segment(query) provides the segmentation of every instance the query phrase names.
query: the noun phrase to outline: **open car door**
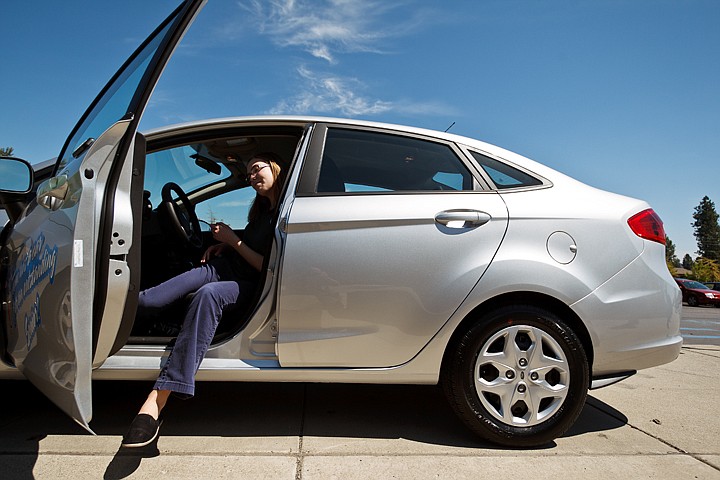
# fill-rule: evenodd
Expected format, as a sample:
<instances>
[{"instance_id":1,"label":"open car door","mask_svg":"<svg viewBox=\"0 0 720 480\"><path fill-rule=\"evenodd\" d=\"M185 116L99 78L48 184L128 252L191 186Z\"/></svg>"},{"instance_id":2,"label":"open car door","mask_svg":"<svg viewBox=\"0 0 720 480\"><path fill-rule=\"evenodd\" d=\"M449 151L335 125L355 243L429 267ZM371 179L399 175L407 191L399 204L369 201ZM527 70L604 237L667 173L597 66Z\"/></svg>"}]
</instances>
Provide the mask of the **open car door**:
<instances>
[{"instance_id":1,"label":"open car door","mask_svg":"<svg viewBox=\"0 0 720 480\"><path fill-rule=\"evenodd\" d=\"M101 365L123 342L135 313L139 270L139 236L133 224L133 200L142 194L142 171L145 153L144 138L137 133L139 121L153 89L174 49L206 0L187 0L170 15L126 62L96 98L75 127L62 149L52 177L38 186L37 197L32 201L7 238L2 254L3 274L3 316L8 357L29 380L62 409L88 430L92 415L91 368Z\"/></svg>"}]
</instances>

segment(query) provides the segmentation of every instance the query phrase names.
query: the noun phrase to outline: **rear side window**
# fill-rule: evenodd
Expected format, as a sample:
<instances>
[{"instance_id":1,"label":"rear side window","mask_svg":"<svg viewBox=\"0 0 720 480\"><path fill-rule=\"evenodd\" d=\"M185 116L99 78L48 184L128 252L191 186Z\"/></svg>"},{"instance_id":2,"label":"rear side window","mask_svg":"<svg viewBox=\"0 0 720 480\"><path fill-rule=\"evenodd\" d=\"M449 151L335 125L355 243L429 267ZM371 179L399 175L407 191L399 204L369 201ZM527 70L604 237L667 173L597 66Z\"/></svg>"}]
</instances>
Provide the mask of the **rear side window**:
<instances>
[{"instance_id":1,"label":"rear side window","mask_svg":"<svg viewBox=\"0 0 720 480\"><path fill-rule=\"evenodd\" d=\"M327 133L318 182L317 193L424 191L457 191L473 189L473 177L450 146L412 137L367 131L338 129L330 128Z\"/></svg>"},{"instance_id":2,"label":"rear side window","mask_svg":"<svg viewBox=\"0 0 720 480\"><path fill-rule=\"evenodd\" d=\"M542 185L542 181L518 169L478 153L470 151L472 155L490 178L498 189L504 189Z\"/></svg>"}]
</instances>

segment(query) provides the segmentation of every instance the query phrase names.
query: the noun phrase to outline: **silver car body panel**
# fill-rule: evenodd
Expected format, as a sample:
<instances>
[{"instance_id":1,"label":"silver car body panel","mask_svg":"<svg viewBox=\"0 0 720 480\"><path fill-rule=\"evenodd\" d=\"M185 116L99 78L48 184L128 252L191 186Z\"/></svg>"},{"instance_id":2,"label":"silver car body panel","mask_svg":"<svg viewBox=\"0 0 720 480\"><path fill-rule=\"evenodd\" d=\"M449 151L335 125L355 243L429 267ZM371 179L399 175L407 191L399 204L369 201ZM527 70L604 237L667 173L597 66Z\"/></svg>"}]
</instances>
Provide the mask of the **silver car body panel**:
<instances>
[{"instance_id":1,"label":"silver car body panel","mask_svg":"<svg viewBox=\"0 0 720 480\"><path fill-rule=\"evenodd\" d=\"M416 194L295 198L288 223L279 306L279 358L283 366L391 367L405 363L418 353L450 317L483 274L501 242L507 225L507 209L498 194L457 192L440 195ZM450 227L436 221L436 217L445 211L485 212L492 219L481 225Z\"/></svg>"},{"instance_id":2,"label":"silver car body panel","mask_svg":"<svg viewBox=\"0 0 720 480\"><path fill-rule=\"evenodd\" d=\"M60 407L87 429L92 410L90 381L91 377L92 329L88 327L91 318L95 291L96 256L101 210L106 192L106 178L119 142L126 132L129 122L123 121L115 124L95 141L84 157L70 163L54 177L38 186L38 197L43 198L62 178L64 198L53 198L52 208L36 206L32 215L27 215L17 223L9 240L14 243L11 249L22 257L10 282L13 316L16 320L7 331L8 348L21 372ZM122 315L122 310L108 317L107 327L112 326L117 315ZM117 207L129 211L129 203Z\"/></svg>"}]
</instances>

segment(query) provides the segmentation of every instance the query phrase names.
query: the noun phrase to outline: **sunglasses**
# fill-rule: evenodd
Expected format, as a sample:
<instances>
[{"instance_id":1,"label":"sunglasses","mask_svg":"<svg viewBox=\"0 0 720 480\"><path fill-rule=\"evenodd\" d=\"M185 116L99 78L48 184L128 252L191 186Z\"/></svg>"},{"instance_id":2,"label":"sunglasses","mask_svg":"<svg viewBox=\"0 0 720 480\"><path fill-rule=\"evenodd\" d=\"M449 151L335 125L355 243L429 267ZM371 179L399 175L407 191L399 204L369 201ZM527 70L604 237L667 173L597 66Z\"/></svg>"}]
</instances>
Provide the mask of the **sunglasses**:
<instances>
[{"instance_id":1,"label":"sunglasses","mask_svg":"<svg viewBox=\"0 0 720 480\"><path fill-rule=\"evenodd\" d=\"M260 164L256 165L255 165L245 177L246 181L249 182L263 169L270 166L267 164L258 165Z\"/></svg>"}]
</instances>

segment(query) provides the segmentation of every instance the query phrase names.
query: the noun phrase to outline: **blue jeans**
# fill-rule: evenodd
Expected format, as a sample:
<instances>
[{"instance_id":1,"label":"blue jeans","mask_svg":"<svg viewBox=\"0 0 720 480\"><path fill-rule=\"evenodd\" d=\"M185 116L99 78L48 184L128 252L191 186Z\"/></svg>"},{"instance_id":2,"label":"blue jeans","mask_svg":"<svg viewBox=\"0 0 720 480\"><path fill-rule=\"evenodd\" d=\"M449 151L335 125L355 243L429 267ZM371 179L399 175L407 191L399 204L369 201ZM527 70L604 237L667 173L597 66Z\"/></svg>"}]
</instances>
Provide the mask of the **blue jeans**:
<instances>
[{"instance_id":1,"label":"blue jeans","mask_svg":"<svg viewBox=\"0 0 720 480\"><path fill-rule=\"evenodd\" d=\"M159 285L140 292L139 297L139 309L144 310L162 309L185 297L191 293L195 293L188 307L179 333L175 342L155 384L153 389L170 390L185 397L193 397L195 388L195 375L214 335L223 312L227 308L247 300L254 292L255 282L236 279L222 263L223 259L217 258L201 266L172 278Z\"/></svg>"}]
</instances>

